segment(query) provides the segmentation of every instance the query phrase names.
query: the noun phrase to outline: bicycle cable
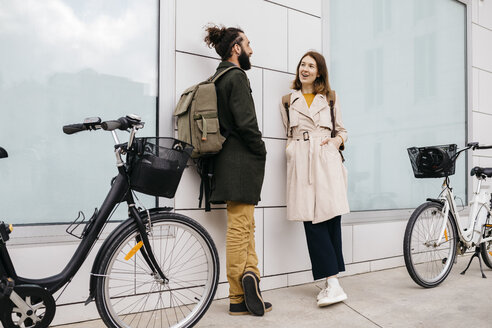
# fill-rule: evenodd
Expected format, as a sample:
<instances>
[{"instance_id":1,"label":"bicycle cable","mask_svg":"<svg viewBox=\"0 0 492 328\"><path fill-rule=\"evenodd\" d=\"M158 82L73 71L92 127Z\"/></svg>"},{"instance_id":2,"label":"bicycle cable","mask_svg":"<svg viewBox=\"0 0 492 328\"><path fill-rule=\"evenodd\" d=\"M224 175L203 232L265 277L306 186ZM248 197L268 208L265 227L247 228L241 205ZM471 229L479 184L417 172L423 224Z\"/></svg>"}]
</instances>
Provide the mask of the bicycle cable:
<instances>
[{"instance_id":1,"label":"bicycle cable","mask_svg":"<svg viewBox=\"0 0 492 328\"><path fill-rule=\"evenodd\" d=\"M474 234L476 233L475 231L475 227L478 219L478 215L479 215L481 210L485 205L486 204L482 204L478 210L476 215L474 219L474 225L473 223L472 233L469 240L465 240L467 239L463 238L466 242L471 242L473 239ZM487 208L486 209L487 211Z\"/></svg>"},{"instance_id":2,"label":"bicycle cable","mask_svg":"<svg viewBox=\"0 0 492 328\"><path fill-rule=\"evenodd\" d=\"M455 199L459 199L461 203L461 210L458 210L458 212L461 212L465 210L465 206L462 198L457 196L455 196Z\"/></svg>"}]
</instances>

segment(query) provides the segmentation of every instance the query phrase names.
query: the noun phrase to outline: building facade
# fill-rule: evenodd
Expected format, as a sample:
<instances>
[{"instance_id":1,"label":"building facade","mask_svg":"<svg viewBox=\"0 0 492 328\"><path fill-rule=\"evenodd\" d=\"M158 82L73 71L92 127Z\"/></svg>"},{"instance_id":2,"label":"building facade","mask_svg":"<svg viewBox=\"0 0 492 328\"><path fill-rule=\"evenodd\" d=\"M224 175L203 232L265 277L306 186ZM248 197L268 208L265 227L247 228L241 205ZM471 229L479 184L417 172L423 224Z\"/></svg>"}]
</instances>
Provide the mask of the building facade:
<instances>
[{"instance_id":1,"label":"building facade","mask_svg":"<svg viewBox=\"0 0 492 328\"><path fill-rule=\"evenodd\" d=\"M310 264L302 224L285 220L285 136L278 107L282 95L288 93L298 61L307 50L314 49L324 54L328 61L332 87L340 97L342 114L349 136L346 148L351 213L342 218L343 249L347 270L342 276L385 269L404 265L402 253L403 235L407 220L415 207L439 191L440 181L414 180L406 152L406 147L453 143L463 146L468 140L492 145L492 95L489 91L492 87L492 2L488 0L409 0L405 1L275 0L228 1L224 0L155 0L118 2L54 0L38 5L36 1L19 4L8 0L0 11L0 39L6 48L0 55L0 106L10 122L1 134L0 145L8 149L10 158L1 161L2 192L1 219L17 224L8 247L20 276L43 277L58 273L74 252L78 241L64 232L68 223L82 207L88 216L102 201L114 172L111 138L102 133L68 136L61 134L61 125L78 122L88 116L101 116L104 121L131 113L140 114L146 122L145 135L171 136L175 134L172 113L181 91L213 74L220 61L216 53L203 42L204 26L210 23L241 27L251 41L253 68L248 71L259 124L268 152L262 198L255 211L257 252L264 290L312 282ZM217 205L208 213L198 207L199 177L192 165L185 172L174 200L158 199L158 205L167 206L200 222L211 234L219 251L221 266L220 284L216 297L225 298L228 294L225 266L226 209ZM82 305L88 295L90 269L98 248L116 223L110 223L84 265L60 298L54 324L81 321L99 317L94 304ZM466 172L475 165L492 167L492 153L471 154L459 162L453 179L457 193L465 204L474 184ZM155 198L142 196L142 202L148 207L155 206ZM117 221L125 218L125 209L119 209L112 218Z\"/></svg>"}]
</instances>

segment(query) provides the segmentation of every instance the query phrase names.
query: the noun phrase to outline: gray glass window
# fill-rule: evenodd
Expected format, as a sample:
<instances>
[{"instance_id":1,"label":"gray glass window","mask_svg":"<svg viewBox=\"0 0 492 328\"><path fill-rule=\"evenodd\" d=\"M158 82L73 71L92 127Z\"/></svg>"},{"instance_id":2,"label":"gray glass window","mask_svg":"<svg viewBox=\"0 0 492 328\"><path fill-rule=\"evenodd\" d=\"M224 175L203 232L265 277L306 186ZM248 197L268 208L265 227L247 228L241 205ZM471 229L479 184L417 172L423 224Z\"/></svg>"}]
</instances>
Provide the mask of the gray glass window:
<instances>
[{"instance_id":1,"label":"gray glass window","mask_svg":"<svg viewBox=\"0 0 492 328\"><path fill-rule=\"evenodd\" d=\"M426 197L436 197L440 190L441 179L414 179L406 148L413 146L441 145L455 143L462 147L466 141L466 75L466 5L456 0L415 0L399 1L385 0L359 1L330 0L324 14L329 21L329 38L330 74L332 86L340 97L343 119L350 136L345 153L349 177L349 199L352 210L365 210L411 208L423 202ZM455 174L452 178L456 194L465 199L465 161L463 156L458 163Z\"/></svg>"},{"instance_id":2,"label":"gray glass window","mask_svg":"<svg viewBox=\"0 0 492 328\"><path fill-rule=\"evenodd\" d=\"M8 150L10 158L0 160L0 212L3 218L14 223L66 222L74 219L79 209L89 213L101 204L110 187L111 178L117 174L111 134L101 131L64 135L62 125L81 122L85 117L100 116L103 120L114 119L132 113L140 115L147 124L141 135L156 136L156 109L158 86L158 0L120 0L90 1L67 0L27 2L7 0L2 2L0 12L0 102L2 127L0 131L0 145ZM127 133L121 132L121 140L127 140ZM145 200L152 204L154 199Z\"/></svg>"}]
</instances>

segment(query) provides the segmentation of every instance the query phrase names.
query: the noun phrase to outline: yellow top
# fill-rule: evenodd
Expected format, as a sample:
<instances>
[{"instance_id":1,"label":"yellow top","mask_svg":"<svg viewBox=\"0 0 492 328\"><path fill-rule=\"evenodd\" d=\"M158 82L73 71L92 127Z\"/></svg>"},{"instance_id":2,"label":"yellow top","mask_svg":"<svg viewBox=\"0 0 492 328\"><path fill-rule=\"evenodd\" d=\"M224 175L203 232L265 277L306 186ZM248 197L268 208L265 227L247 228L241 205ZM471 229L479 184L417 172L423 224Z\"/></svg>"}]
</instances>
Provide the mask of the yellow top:
<instances>
[{"instance_id":1,"label":"yellow top","mask_svg":"<svg viewBox=\"0 0 492 328\"><path fill-rule=\"evenodd\" d=\"M309 107L310 107L314 99L315 95L316 94L310 93L306 93L308 94L303 94L308 106Z\"/></svg>"}]
</instances>

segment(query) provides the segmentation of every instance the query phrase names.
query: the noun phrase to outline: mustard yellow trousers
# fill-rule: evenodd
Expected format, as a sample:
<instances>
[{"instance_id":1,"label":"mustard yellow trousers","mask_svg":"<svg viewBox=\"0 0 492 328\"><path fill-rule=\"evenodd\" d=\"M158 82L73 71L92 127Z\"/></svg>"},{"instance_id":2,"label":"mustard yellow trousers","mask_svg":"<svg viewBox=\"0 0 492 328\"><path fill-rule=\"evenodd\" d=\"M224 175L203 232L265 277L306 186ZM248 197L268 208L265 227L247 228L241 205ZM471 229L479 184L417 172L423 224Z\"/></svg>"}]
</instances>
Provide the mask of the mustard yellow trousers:
<instances>
[{"instance_id":1,"label":"mustard yellow trousers","mask_svg":"<svg viewBox=\"0 0 492 328\"><path fill-rule=\"evenodd\" d=\"M241 203L232 201L227 201L227 216L228 220L227 224L226 243L226 264L227 278L230 286L229 291L230 304L236 304L241 303L244 299L244 293L241 281L244 272L249 271L253 272L259 279L260 275L258 268L258 260L255 248L255 239L254 234L255 230L254 213L254 205Z\"/></svg>"}]
</instances>

